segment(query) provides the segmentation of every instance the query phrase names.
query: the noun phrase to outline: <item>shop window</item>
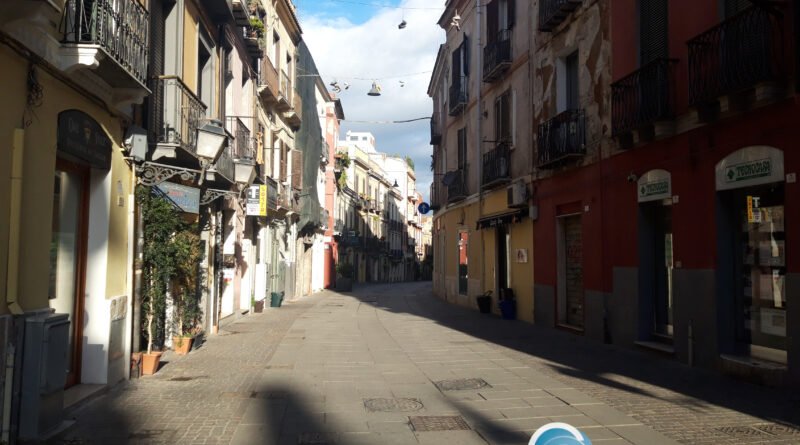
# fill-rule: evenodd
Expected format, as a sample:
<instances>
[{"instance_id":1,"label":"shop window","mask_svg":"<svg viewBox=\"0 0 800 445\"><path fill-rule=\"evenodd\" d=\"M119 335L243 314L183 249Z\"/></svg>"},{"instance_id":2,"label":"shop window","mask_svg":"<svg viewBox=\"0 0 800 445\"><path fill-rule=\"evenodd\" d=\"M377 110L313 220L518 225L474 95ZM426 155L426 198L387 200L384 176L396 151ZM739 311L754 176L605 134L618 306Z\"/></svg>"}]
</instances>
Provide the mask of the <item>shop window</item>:
<instances>
[{"instance_id":1,"label":"shop window","mask_svg":"<svg viewBox=\"0 0 800 445\"><path fill-rule=\"evenodd\" d=\"M458 277L459 295L467 295L468 289L468 242L469 234L466 232L460 232L458 240Z\"/></svg>"},{"instance_id":2,"label":"shop window","mask_svg":"<svg viewBox=\"0 0 800 445\"><path fill-rule=\"evenodd\" d=\"M582 227L581 214L558 217L558 253L558 280L557 284L558 292L557 319L559 324L578 329L583 329L584 321L583 305L584 301L583 290L583 264Z\"/></svg>"}]
</instances>

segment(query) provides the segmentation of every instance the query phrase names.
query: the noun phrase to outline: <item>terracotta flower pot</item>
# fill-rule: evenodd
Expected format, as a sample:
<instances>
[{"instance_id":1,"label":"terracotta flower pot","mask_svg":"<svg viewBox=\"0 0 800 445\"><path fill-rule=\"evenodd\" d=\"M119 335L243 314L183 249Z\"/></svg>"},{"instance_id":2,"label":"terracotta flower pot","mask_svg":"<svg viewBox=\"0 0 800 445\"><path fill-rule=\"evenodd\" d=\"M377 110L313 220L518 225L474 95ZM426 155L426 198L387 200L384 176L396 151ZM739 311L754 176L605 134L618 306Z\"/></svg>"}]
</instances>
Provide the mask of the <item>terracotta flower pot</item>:
<instances>
[{"instance_id":1,"label":"terracotta flower pot","mask_svg":"<svg viewBox=\"0 0 800 445\"><path fill-rule=\"evenodd\" d=\"M142 375L152 375L158 370L160 359L161 354L162 356L162 351L155 351L151 354L143 353L142 356Z\"/></svg>"},{"instance_id":2,"label":"terracotta flower pot","mask_svg":"<svg viewBox=\"0 0 800 445\"><path fill-rule=\"evenodd\" d=\"M189 353L193 339L194 338L188 337L173 336L173 349L177 355L185 355Z\"/></svg>"}]
</instances>

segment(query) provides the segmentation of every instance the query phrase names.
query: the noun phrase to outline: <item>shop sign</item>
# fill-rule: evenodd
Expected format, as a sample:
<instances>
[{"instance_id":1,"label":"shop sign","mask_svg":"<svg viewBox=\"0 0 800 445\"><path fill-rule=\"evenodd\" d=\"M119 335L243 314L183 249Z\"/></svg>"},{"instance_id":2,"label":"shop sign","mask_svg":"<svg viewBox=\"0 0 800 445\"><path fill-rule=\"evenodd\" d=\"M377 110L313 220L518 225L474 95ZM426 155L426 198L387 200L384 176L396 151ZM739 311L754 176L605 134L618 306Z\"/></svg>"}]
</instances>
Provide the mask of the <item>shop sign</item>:
<instances>
[{"instance_id":1,"label":"shop sign","mask_svg":"<svg viewBox=\"0 0 800 445\"><path fill-rule=\"evenodd\" d=\"M638 181L638 203L669 199L671 196L671 175L667 170L652 170L644 174Z\"/></svg>"},{"instance_id":2,"label":"shop sign","mask_svg":"<svg viewBox=\"0 0 800 445\"><path fill-rule=\"evenodd\" d=\"M761 211L759 205L760 201L760 197L756 196L751 196L747 195L747 215L748 223L762 223L762 216Z\"/></svg>"},{"instance_id":3,"label":"shop sign","mask_svg":"<svg viewBox=\"0 0 800 445\"><path fill-rule=\"evenodd\" d=\"M59 113L57 131L57 151L71 155L93 167L105 169L110 169L112 144L110 139L100 125L89 115L79 110L69 110Z\"/></svg>"},{"instance_id":4,"label":"shop sign","mask_svg":"<svg viewBox=\"0 0 800 445\"><path fill-rule=\"evenodd\" d=\"M736 151L717 163L715 170L716 176L716 190L727 190L784 181L784 158L782 150L767 146L751 146Z\"/></svg>"},{"instance_id":5,"label":"shop sign","mask_svg":"<svg viewBox=\"0 0 800 445\"><path fill-rule=\"evenodd\" d=\"M199 213L200 189L169 182L163 182L156 186L159 191L177 207L183 212L197 214Z\"/></svg>"},{"instance_id":6,"label":"shop sign","mask_svg":"<svg viewBox=\"0 0 800 445\"><path fill-rule=\"evenodd\" d=\"M267 216L267 185L253 185L248 188L246 203L246 212L247 216Z\"/></svg>"}]
</instances>

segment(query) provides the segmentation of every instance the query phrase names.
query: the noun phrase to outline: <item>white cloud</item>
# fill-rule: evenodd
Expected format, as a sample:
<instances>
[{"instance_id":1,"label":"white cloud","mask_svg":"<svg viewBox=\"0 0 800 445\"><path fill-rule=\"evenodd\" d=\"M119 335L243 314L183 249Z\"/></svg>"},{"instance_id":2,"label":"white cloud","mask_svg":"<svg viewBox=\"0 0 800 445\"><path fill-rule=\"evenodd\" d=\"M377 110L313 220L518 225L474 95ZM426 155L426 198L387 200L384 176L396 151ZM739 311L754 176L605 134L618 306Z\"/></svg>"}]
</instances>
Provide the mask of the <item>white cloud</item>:
<instances>
[{"instance_id":1,"label":"white cloud","mask_svg":"<svg viewBox=\"0 0 800 445\"><path fill-rule=\"evenodd\" d=\"M445 33L436 23L443 9L405 9L383 8L374 10L374 15L362 24L355 25L344 18L317 14L313 11L302 11L303 37L310 49L319 70L327 85L336 79L343 88L345 81L351 84L350 88L339 93L347 119L376 121L412 119L431 115L432 103L426 92L439 46L445 39ZM416 164L417 186L427 202L432 175L429 169L431 149L429 143L430 129L428 120L413 123L385 125L376 124L342 123L342 135L348 130L372 132L376 138L377 149L384 152L410 155ZM399 6L429 8L433 6L429 0L404 0ZM373 78L378 78L383 94L378 97L367 96ZM397 29L402 19L408 23L405 29ZM396 76L420 72L427 73L400 77ZM404 80L405 86L401 87L399 80Z\"/></svg>"}]
</instances>

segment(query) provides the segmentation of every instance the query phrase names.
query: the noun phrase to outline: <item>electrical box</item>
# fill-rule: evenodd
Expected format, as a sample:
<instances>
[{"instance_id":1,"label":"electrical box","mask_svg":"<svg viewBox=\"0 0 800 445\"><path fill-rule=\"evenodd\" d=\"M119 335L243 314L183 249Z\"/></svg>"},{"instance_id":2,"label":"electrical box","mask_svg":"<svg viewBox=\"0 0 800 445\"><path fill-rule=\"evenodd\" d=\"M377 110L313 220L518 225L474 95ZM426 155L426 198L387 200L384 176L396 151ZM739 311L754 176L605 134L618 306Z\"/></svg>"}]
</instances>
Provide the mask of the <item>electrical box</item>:
<instances>
[{"instance_id":1,"label":"electrical box","mask_svg":"<svg viewBox=\"0 0 800 445\"><path fill-rule=\"evenodd\" d=\"M58 427L63 419L63 395L66 382L67 366L66 362L70 321L67 314L51 314L47 313L30 317L25 322L20 415L19 435L21 439L37 440L45 437L47 433Z\"/></svg>"},{"instance_id":2,"label":"electrical box","mask_svg":"<svg viewBox=\"0 0 800 445\"><path fill-rule=\"evenodd\" d=\"M527 207L527 202L528 196L527 185L524 181L516 181L510 185L507 189L507 207Z\"/></svg>"}]
</instances>

